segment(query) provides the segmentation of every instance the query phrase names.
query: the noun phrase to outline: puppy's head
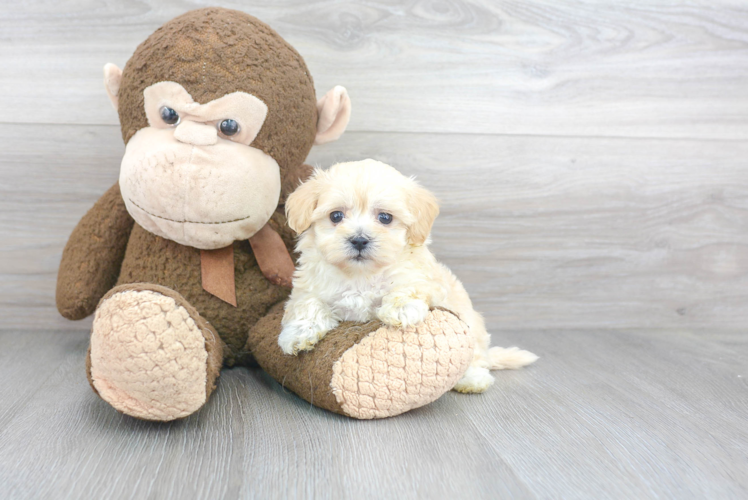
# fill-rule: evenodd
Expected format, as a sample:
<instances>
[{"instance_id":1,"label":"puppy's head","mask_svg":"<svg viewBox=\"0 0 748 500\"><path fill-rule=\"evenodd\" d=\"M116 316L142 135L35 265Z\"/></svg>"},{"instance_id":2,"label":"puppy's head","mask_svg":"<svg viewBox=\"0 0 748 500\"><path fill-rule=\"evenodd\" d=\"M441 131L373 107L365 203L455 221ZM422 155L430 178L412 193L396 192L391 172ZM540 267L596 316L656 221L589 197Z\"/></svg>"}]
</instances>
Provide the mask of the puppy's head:
<instances>
[{"instance_id":1,"label":"puppy's head","mask_svg":"<svg viewBox=\"0 0 748 500\"><path fill-rule=\"evenodd\" d=\"M326 261L343 269L374 270L394 263L400 254L411 246L424 245L439 210L436 197L414 180L406 177L390 166L373 160L337 164L325 171L317 169L311 178L290 195L286 202L286 213L289 225L293 230L302 235L299 242L299 251L316 248Z\"/></svg>"}]
</instances>

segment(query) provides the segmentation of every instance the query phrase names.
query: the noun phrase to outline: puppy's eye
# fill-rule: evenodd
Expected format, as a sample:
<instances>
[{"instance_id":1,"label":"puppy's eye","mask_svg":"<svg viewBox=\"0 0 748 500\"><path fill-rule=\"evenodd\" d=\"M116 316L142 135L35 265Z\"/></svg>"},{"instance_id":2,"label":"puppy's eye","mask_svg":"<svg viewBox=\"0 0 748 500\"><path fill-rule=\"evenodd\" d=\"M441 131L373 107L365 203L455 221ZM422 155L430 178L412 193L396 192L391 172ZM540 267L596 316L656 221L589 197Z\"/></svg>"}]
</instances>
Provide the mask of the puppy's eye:
<instances>
[{"instance_id":1,"label":"puppy's eye","mask_svg":"<svg viewBox=\"0 0 748 500\"><path fill-rule=\"evenodd\" d=\"M219 128L222 133L227 136L231 136L236 134L239 130L239 125L235 120L231 119L226 119L220 122Z\"/></svg>"},{"instance_id":2,"label":"puppy's eye","mask_svg":"<svg viewBox=\"0 0 748 500\"><path fill-rule=\"evenodd\" d=\"M331 213L330 214L330 219L332 222L337 224L343 220L344 216L343 212L339 211L335 211Z\"/></svg>"},{"instance_id":3,"label":"puppy's eye","mask_svg":"<svg viewBox=\"0 0 748 500\"><path fill-rule=\"evenodd\" d=\"M162 119L166 124L173 125L178 123L180 118L177 112L173 109L166 106L163 106L160 110L160 115Z\"/></svg>"},{"instance_id":4,"label":"puppy's eye","mask_svg":"<svg viewBox=\"0 0 748 500\"><path fill-rule=\"evenodd\" d=\"M383 213L379 213L378 218L379 222L385 225L392 223L393 217L391 214L382 212Z\"/></svg>"}]
</instances>

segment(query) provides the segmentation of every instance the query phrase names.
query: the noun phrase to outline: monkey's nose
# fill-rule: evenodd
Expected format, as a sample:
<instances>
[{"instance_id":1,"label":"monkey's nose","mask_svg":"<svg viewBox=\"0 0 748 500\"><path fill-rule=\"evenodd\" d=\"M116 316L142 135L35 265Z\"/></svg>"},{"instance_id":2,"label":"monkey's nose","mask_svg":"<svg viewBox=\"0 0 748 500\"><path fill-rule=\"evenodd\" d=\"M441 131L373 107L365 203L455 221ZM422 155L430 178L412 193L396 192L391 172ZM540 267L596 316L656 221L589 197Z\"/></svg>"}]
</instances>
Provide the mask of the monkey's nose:
<instances>
[{"instance_id":1,"label":"monkey's nose","mask_svg":"<svg viewBox=\"0 0 748 500\"><path fill-rule=\"evenodd\" d=\"M361 251L368 245L369 241L368 239L362 236L356 236L358 237L354 237L349 240L352 246L358 250L359 252Z\"/></svg>"},{"instance_id":2,"label":"monkey's nose","mask_svg":"<svg viewBox=\"0 0 748 500\"><path fill-rule=\"evenodd\" d=\"M175 128L174 137L179 141L188 144L199 146L209 146L217 143L217 130L214 126L197 122L190 120L184 120Z\"/></svg>"}]
</instances>

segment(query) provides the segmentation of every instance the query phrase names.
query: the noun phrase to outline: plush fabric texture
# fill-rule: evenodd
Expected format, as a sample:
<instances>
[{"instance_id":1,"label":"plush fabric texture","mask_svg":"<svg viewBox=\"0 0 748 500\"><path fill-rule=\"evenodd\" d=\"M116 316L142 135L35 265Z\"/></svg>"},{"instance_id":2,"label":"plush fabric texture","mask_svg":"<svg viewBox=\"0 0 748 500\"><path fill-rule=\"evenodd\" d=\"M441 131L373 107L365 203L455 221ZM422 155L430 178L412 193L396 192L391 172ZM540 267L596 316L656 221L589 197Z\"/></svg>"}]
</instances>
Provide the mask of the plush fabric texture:
<instances>
[{"instance_id":1,"label":"plush fabric texture","mask_svg":"<svg viewBox=\"0 0 748 500\"><path fill-rule=\"evenodd\" d=\"M166 23L140 44L124 68L118 97L120 121L125 144L139 130L148 125L144 109L144 89L161 81L177 82L185 88L196 102L204 104L236 91L248 93L262 100L269 108L266 121L252 144L276 160L283 176L289 168L302 164L315 139L317 119L316 97L312 78L301 56L271 28L257 19L242 12L220 8L206 8L189 12ZM273 64L268 64L268 54L273 54Z\"/></svg>"},{"instance_id":2,"label":"plush fabric texture","mask_svg":"<svg viewBox=\"0 0 748 500\"><path fill-rule=\"evenodd\" d=\"M190 415L204 404L214 388L222 362L220 339L213 328L181 297L169 289L146 284L116 287L102 299L95 313L87 364L89 380L98 394L115 408L132 416L150 420L168 421Z\"/></svg>"},{"instance_id":3,"label":"plush fabric texture","mask_svg":"<svg viewBox=\"0 0 748 500\"><path fill-rule=\"evenodd\" d=\"M233 243L237 307L232 306L202 289L201 280L200 250L182 245L155 235L136 225L133 229L122 266L118 284L139 283L152 283L171 288L185 298L219 333L227 347L224 354L226 364L233 365L236 357L244 348L249 330L274 305L286 299L289 289L271 284L263 275L258 266L247 240Z\"/></svg>"},{"instance_id":4,"label":"plush fabric texture","mask_svg":"<svg viewBox=\"0 0 748 500\"><path fill-rule=\"evenodd\" d=\"M174 220L181 227L170 233L153 220L174 219L154 209L178 206L168 177L157 179L158 172L144 170L145 184L159 182L167 188L142 196L149 204L138 209L151 212L150 222L134 221L127 211L132 186L117 183L89 211L74 230L65 249L58 276L57 305L63 316L76 320L92 314L100 298L102 303L95 317L87 366L88 379L96 392L118 410L143 419L166 420L183 417L195 411L209 398L222 365L259 363L279 381L318 406L362 419L390 415L424 403L450 389L450 378L420 378L406 348L409 341L399 341L378 323L341 325L314 350L296 357L281 354L277 341L288 288L271 283L263 276L249 242L238 233L238 241L216 242L205 249L232 245L237 304L236 308L202 289L200 235L177 242L174 235L191 223L195 232L222 220L212 218L252 200L229 199L218 190L220 204L209 207L197 201ZM283 207L287 196L312 172L304 163L317 134L318 113L313 81L300 55L267 25L242 12L216 8L191 11L163 25L139 46L120 75L112 66L105 69L106 88L118 110L126 148L137 145L138 134L149 125L144 106L144 89L160 82L175 82L202 106L237 91L257 97L269 108L263 125L251 147L277 162L274 182L251 175L258 188L273 195L273 202L263 216L293 257L295 234L288 226ZM351 372L364 356L357 348L359 340L375 360L401 345L406 367L414 367L400 372L401 362L391 359L393 370L384 384L390 392L390 410L384 408L384 396L372 401L380 413L372 414L367 403L355 398ZM347 122L350 103L344 90L338 89L322 104L323 122L335 137ZM181 138L202 143L213 141L207 129L187 126ZM444 332L429 331L436 338L454 336L455 328L444 322ZM368 395L366 375L358 374L359 394ZM215 186L193 189L189 201ZM219 157L190 160L217 164ZM334 109L348 110L338 122ZM330 385L334 374L339 375L335 385ZM399 386L407 395L396 395ZM452 348L461 352L459 341Z\"/></svg>"},{"instance_id":5,"label":"plush fabric texture","mask_svg":"<svg viewBox=\"0 0 748 500\"><path fill-rule=\"evenodd\" d=\"M177 140L171 130L148 127L135 134L127 145L120 172L119 185L129 213L142 226L149 231L182 244L202 249L215 249L225 247L235 241L249 238L264 226L278 204L281 182L278 163L259 149L226 141L204 148L192 147ZM209 126L194 124L212 131Z\"/></svg>"},{"instance_id":6,"label":"plush fabric texture","mask_svg":"<svg viewBox=\"0 0 748 500\"><path fill-rule=\"evenodd\" d=\"M116 183L89 211L78 224L68 240L58 272L57 291L57 305L61 314L68 319L81 319L93 313L99 300L115 285L135 283L155 283L175 290L197 309L219 332L227 347L225 354L225 363L232 366L238 356L245 363L253 364L252 357L243 351L249 329L272 306L286 299L289 292L288 288L272 284L262 275L248 241L233 242L237 308L202 290L200 250L182 245L147 232L133 221L127 212ZM281 205L273 214L267 224L282 237L288 251L293 255L294 233L286 224L284 210ZM293 170L300 175L308 174L309 168Z\"/></svg>"},{"instance_id":7,"label":"plush fabric texture","mask_svg":"<svg viewBox=\"0 0 748 500\"><path fill-rule=\"evenodd\" d=\"M330 384L333 394L345 414L360 419L382 418L397 415L432 402L445 392L445 387L451 388L465 372L473 358L474 340L466 324L447 311L435 310L418 326L401 329L383 326L344 353L333 365L333 374Z\"/></svg>"},{"instance_id":8,"label":"plush fabric texture","mask_svg":"<svg viewBox=\"0 0 748 500\"><path fill-rule=\"evenodd\" d=\"M121 82L122 72L117 66L111 63L107 63L104 67L104 79L105 89L107 94L114 109L118 110L118 95Z\"/></svg>"},{"instance_id":9,"label":"plush fabric texture","mask_svg":"<svg viewBox=\"0 0 748 500\"><path fill-rule=\"evenodd\" d=\"M351 101L346 89L341 86L336 86L325 94L317 103L317 108L319 117L317 126L318 130L315 140L315 145L324 144L338 139L343 133L348 123L351 113Z\"/></svg>"},{"instance_id":10,"label":"plush fabric texture","mask_svg":"<svg viewBox=\"0 0 748 500\"><path fill-rule=\"evenodd\" d=\"M211 141L201 137L191 141L189 137L179 139L195 144L199 141L206 145L215 143L217 132L217 124L224 119L231 118L239 124L239 132L232 136L227 138L231 141L250 146L266 119L268 109L267 105L254 96L243 92L233 92L213 101L203 104L195 103L193 99L181 85L175 82L160 82L145 89L144 94L144 106L149 125L158 128L172 128L162 121L160 114L162 106L167 106L177 111L181 120L175 131L175 137L185 125L197 127L198 123L194 119L204 123L213 132ZM190 133L182 131L182 135Z\"/></svg>"},{"instance_id":11,"label":"plush fabric texture","mask_svg":"<svg viewBox=\"0 0 748 500\"><path fill-rule=\"evenodd\" d=\"M301 185L306 180L311 176L315 168L307 164L300 164L299 166L289 169L281 179L281 195L279 201L279 206L284 206L287 197ZM291 238L295 238L296 234L291 228L286 225L285 228Z\"/></svg>"},{"instance_id":12,"label":"plush fabric texture","mask_svg":"<svg viewBox=\"0 0 748 500\"><path fill-rule=\"evenodd\" d=\"M314 350L301 353L297 356L284 355L278 344L278 335L281 329L281 320L283 316L283 304L277 304L250 330L245 351L254 353L257 361L264 370L285 387L316 406L341 414L346 414L332 392L330 385L333 364L350 348L370 333L375 331L382 325L377 322L362 324L347 322L341 323L339 327L331 331L316 345Z\"/></svg>"},{"instance_id":13,"label":"plush fabric texture","mask_svg":"<svg viewBox=\"0 0 748 500\"><path fill-rule=\"evenodd\" d=\"M292 279L295 268L294 263L281 236L267 223L261 230L249 239L249 241L260 269L265 277L270 282L276 285L280 285L290 289L292 286Z\"/></svg>"},{"instance_id":14,"label":"plush fabric texture","mask_svg":"<svg viewBox=\"0 0 748 500\"><path fill-rule=\"evenodd\" d=\"M201 285L204 290L226 302L236 307L235 267L234 264L234 249L232 245L220 249L212 250L201 250Z\"/></svg>"},{"instance_id":15,"label":"plush fabric texture","mask_svg":"<svg viewBox=\"0 0 748 500\"><path fill-rule=\"evenodd\" d=\"M351 417L365 419L390 417L430 403L452 388L469 365L473 354L474 342L465 324L448 311L433 310L425 322L417 327L403 330L384 326L379 320L366 323L344 322L326 334L311 351L302 352L295 356L283 354L276 340L283 314L282 304L277 304L250 331L246 350L253 353L261 367L285 387L316 406Z\"/></svg>"},{"instance_id":16,"label":"plush fabric texture","mask_svg":"<svg viewBox=\"0 0 748 500\"><path fill-rule=\"evenodd\" d=\"M64 248L58 274L56 290L56 304L61 315L72 320L82 319L92 314L102 296L116 284L128 241L134 222L128 213L120 193L119 185L115 184L104 194L79 222Z\"/></svg>"},{"instance_id":17,"label":"plush fabric texture","mask_svg":"<svg viewBox=\"0 0 748 500\"><path fill-rule=\"evenodd\" d=\"M173 135L174 139L182 143L186 143L197 146L206 146L215 145L218 141L218 131L214 125L201 123L189 120L185 120L176 127Z\"/></svg>"}]
</instances>

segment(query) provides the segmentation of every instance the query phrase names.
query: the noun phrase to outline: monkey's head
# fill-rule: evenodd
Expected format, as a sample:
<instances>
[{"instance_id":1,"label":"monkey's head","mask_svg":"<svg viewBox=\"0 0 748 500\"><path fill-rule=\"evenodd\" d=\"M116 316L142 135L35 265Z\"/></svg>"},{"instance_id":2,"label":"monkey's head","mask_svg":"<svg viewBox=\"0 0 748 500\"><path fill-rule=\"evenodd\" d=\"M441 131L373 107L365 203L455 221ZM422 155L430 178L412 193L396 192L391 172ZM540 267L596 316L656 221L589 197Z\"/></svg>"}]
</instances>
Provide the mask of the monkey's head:
<instances>
[{"instance_id":1,"label":"monkey's head","mask_svg":"<svg viewBox=\"0 0 748 500\"><path fill-rule=\"evenodd\" d=\"M203 249L215 249L252 236L266 223L286 194L297 186L302 164L313 145L335 140L343 133L350 116L350 101L344 87L335 87L317 102L312 79L301 56L271 28L255 18L241 12L217 8L207 8L185 13L162 26L138 47L123 71L110 63L104 67L106 91L119 114L126 150L120 170L120 189L129 213L146 230L181 244Z\"/></svg>"}]
</instances>

